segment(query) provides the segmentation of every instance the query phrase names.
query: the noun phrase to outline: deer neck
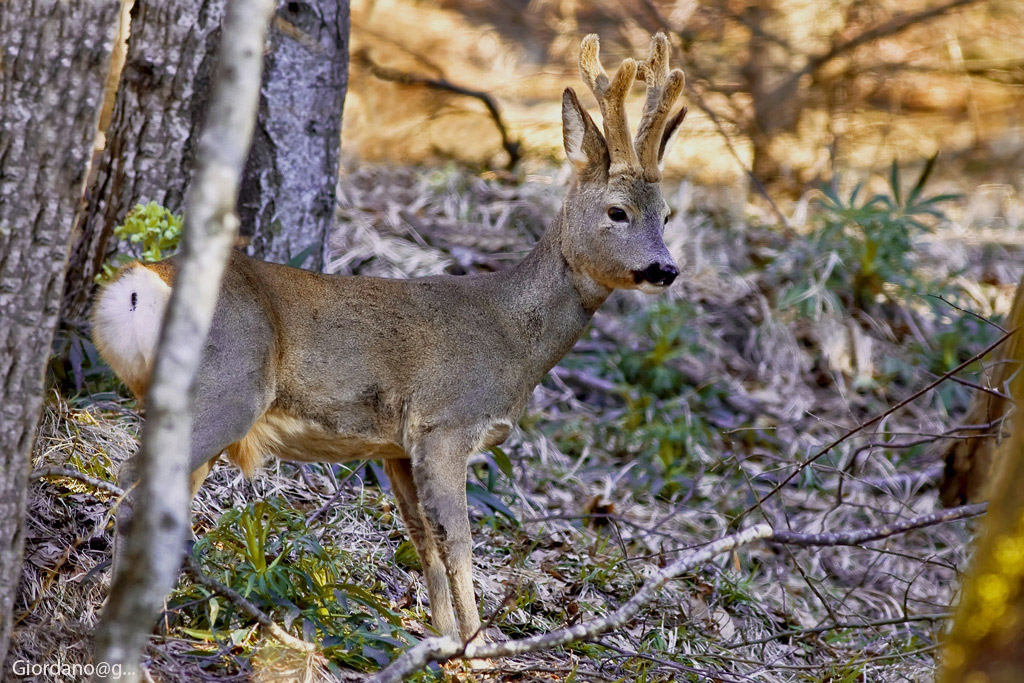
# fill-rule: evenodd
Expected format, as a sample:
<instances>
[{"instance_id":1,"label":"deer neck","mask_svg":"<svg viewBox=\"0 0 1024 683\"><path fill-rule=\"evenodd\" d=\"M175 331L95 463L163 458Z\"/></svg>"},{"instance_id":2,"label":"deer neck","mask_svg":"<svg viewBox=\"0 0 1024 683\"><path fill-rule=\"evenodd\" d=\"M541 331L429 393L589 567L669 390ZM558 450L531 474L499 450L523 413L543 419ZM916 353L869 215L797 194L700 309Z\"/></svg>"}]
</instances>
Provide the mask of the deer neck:
<instances>
[{"instance_id":1,"label":"deer neck","mask_svg":"<svg viewBox=\"0 0 1024 683\"><path fill-rule=\"evenodd\" d=\"M537 380L560 360L577 341L596 310L610 294L611 290L597 283L587 275L573 270L566 259L563 238L566 222L564 206L534 249L521 263L503 273L505 281L502 286L508 333L524 341L526 358L518 359L538 373Z\"/></svg>"}]
</instances>

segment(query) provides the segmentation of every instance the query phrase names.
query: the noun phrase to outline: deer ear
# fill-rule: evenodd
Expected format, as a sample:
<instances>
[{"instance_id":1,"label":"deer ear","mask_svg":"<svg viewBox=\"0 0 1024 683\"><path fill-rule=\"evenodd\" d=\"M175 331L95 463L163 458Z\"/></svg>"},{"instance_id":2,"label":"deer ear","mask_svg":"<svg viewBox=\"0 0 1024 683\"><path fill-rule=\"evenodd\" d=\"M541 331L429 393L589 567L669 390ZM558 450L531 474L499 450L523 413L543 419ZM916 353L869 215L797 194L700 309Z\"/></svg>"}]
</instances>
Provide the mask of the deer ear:
<instances>
[{"instance_id":1,"label":"deer ear","mask_svg":"<svg viewBox=\"0 0 1024 683\"><path fill-rule=\"evenodd\" d=\"M562 106L563 138L566 154L577 175L607 174L610 161L609 153L604 139L590 115L581 105L575 93L570 87L564 91Z\"/></svg>"},{"instance_id":2,"label":"deer ear","mask_svg":"<svg viewBox=\"0 0 1024 683\"><path fill-rule=\"evenodd\" d=\"M683 107L675 115L671 117L667 123L661 139L658 156L658 162L659 166L663 165L665 156L668 149L674 141L679 128L687 113L687 108Z\"/></svg>"}]
</instances>

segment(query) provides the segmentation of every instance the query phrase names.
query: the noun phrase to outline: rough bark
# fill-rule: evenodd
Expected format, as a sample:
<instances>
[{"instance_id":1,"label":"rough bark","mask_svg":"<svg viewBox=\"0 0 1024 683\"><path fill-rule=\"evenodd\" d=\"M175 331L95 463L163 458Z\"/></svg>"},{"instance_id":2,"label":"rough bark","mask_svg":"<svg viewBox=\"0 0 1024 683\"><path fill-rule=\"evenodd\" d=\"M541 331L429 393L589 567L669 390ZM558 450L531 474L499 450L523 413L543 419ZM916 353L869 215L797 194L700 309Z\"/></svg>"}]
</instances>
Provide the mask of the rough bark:
<instances>
[{"instance_id":1,"label":"rough bark","mask_svg":"<svg viewBox=\"0 0 1024 683\"><path fill-rule=\"evenodd\" d=\"M96 661L108 664L107 675L97 672L97 679L138 680L140 655L155 618L178 573L187 526L190 497L187 484L193 400L191 389L214 310L224 267L238 230L235 202L255 120L259 90L264 40L273 0L232 0L227 8L217 69L198 151L196 179L188 197L183 241L175 280L155 358L154 371L147 399L147 419L137 460L139 476L132 529L96 637Z\"/></svg>"},{"instance_id":2,"label":"rough bark","mask_svg":"<svg viewBox=\"0 0 1024 683\"><path fill-rule=\"evenodd\" d=\"M107 134L107 144L98 164L77 229L64 298L64 316L76 321L84 318L94 291L94 280L110 250L112 231L136 203L153 200L180 214L192 176L197 135L205 109L211 72L211 58L218 44L225 0L137 0L131 12L129 48ZM251 238L253 255L285 263L312 245L312 257L304 265L322 269L324 246L332 218L339 161L341 113L348 84L349 0L311 0L283 3L271 27L256 139L246 170L239 209L245 234Z\"/></svg>"},{"instance_id":3,"label":"rough bark","mask_svg":"<svg viewBox=\"0 0 1024 683\"><path fill-rule=\"evenodd\" d=\"M225 0L136 0L131 11L128 51L107 133L107 143L86 194L87 202L81 213L70 260L63 315L74 320L83 319L94 289L94 279L106 258L113 229L137 202L155 201L180 214L194 165L196 139L208 96L212 60L219 38Z\"/></svg>"},{"instance_id":4,"label":"rough bark","mask_svg":"<svg viewBox=\"0 0 1024 683\"><path fill-rule=\"evenodd\" d=\"M959 434L965 437L952 441L943 453L944 474L940 489L941 501L948 506L986 500L989 496L1000 456L1006 453L998 447L1005 433L1003 419L1014 403L1006 399L1010 382L1020 371L1020 363L1012 358L1013 342L1011 338L995 349L985 361L989 369L983 379L983 387L996 391L976 391L962 424L980 427ZM1024 277L1018 284L1012 308L1006 324L1007 330L1024 328Z\"/></svg>"},{"instance_id":5,"label":"rough bark","mask_svg":"<svg viewBox=\"0 0 1024 683\"><path fill-rule=\"evenodd\" d=\"M278 9L272 23L264 65L265 76L261 90L259 118L239 200L239 211L243 234L251 236L250 254L264 260L286 263L309 249L302 266L315 270L323 269L325 245L333 224L343 106L347 88L349 44L349 0L308 0L283 3Z\"/></svg>"},{"instance_id":6,"label":"rough bark","mask_svg":"<svg viewBox=\"0 0 1024 683\"><path fill-rule=\"evenodd\" d=\"M116 24L120 0L22 0L0 2L0 668L2 672L11 633L11 611L20 574L26 489L31 448L42 402L43 379L58 313L72 224L87 173Z\"/></svg>"},{"instance_id":7,"label":"rough bark","mask_svg":"<svg viewBox=\"0 0 1024 683\"><path fill-rule=\"evenodd\" d=\"M984 681L988 683L1016 683L1024 679L1024 495L1024 411L1016 410L1012 418L1011 434L998 445L992 487L994 491L969 572L966 576L961 598L943 654L941 683ZM1004 345L1004 354L1018 369L1024 360L1024 334L1016 333ZM1017 404L1024 400L1024 373L1016 372L1011 381L1012 396Z\"/></svg>"}]
</instances>

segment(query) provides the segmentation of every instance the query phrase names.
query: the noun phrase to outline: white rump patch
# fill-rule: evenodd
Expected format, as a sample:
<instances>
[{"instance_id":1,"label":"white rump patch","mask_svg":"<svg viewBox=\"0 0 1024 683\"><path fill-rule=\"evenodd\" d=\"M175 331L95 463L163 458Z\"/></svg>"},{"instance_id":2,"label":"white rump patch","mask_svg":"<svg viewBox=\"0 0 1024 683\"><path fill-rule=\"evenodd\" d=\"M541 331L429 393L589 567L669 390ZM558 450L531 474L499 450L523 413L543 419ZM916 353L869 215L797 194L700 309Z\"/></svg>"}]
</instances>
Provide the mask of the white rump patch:
<instances>
[{"instance_id":1,"label":"white rump patch","mask_svg":"<svg viewBox=\"0 0 1024 683\"><path fill-rule=\"evenodd\" d=\"M116 280L103 289L96 304L93 319L93 339L98 349L120 378L130 385L144 384L148 378L157 343L163 316L171 289L158 275L146 267L137 265L132 267Z\"/></svg>"}]
</instances>

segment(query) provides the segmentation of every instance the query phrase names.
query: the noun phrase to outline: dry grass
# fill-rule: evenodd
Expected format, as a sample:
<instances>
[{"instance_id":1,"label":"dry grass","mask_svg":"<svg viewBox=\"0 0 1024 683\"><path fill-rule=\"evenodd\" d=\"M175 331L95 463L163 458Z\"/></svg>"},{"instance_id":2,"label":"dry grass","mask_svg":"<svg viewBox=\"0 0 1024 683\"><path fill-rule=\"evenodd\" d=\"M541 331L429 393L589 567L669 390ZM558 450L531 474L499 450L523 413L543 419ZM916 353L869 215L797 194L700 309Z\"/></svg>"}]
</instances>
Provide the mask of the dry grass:
<instances>
[{"instance_id":1,"label":"dry grass","mask_svg":"<svg viewBox=\"0 0 1024 683\"><path fill-rule=\"evenodd\" d=\"M470 481L512 509L514 522L475 498L475 576L485 616L500 610L499 626L509 636L532 634L605 613L631 595L650 572L676 553L726 533L739 513L820 445L931 381L914 346L936 335L945 321L920 313L912 330L897 317L833 314L810 321L774 307L773 292L799 273L787 272L785 255L798 243L757 225L757 215L708 214L699 191L685 183L666 194L676 212L665 238L687 271L667 301L616 294L562 366L535 391L524 424L503 447L512 461L513 477L500 474L489 455L475 457ZM711 675L725 681L929 680L941 621L931 619L950 610L969 540L969 524L954 522L863 546L807 550L755 545L670 585L640 620L596 643L499 662L479 680L704 680ZM553 170L514 184L494 177L477 178L452 169L421 172L370 167L345 177L340 188L345 226L333 241L335 271L395 276L502 268L529 248L558 204L563 178ZM372 466L354 470L272 462L249 483L227 465L218 465L192 506L196 534L208 534L224 511L252 500L280 499L310 520L309 533L338 552L339 572L400 616L405 630L419 638L429 632L425 589L414 567L394 559L403 554L403 528ZM30 492L25 572L11 657L34 661L88 661L91 635L109 580L105 571L89 573L110 556L110 527L104 525L112 499L72 480L35 481ZM941 433L956 422L956 400L931 394L837 449L756 511L777 527L812 532L867 527L932 511L937 505L930 450L869 447L868 442ZM296 660L253 630L240 642L215 644L187 630L185 608L165 613L147 654L146 667L155 680L319 680L323 660ZM47 406L33 464L70 466L106 479L133 449L139 422L128 401L74 405L54 394ZM919 266L972 282L981 314L999 312L1019 272L1014 248L946 239L956 225L917 246ZM643 405L648 390L623 380L627 359L651 354L658 330L682 323L684 344L662 364L683 379L673 394ZM967 202L960 220L974 222L981 216L1001 236L1014 233L1022 215L1020 197L1008 189L994 205ZM655 424L672 430L662 440L682 439L685 455L669 463L651 453ZM470 674L455 666L445 676L464 681Z\"/></svg>"}]
</instances>

